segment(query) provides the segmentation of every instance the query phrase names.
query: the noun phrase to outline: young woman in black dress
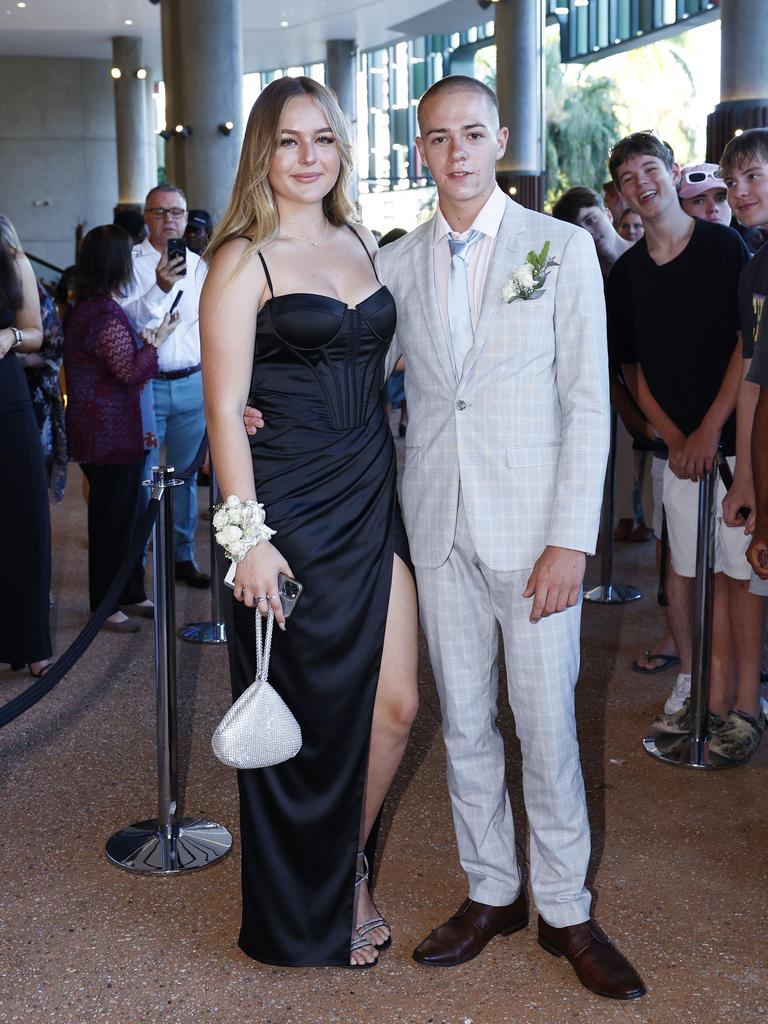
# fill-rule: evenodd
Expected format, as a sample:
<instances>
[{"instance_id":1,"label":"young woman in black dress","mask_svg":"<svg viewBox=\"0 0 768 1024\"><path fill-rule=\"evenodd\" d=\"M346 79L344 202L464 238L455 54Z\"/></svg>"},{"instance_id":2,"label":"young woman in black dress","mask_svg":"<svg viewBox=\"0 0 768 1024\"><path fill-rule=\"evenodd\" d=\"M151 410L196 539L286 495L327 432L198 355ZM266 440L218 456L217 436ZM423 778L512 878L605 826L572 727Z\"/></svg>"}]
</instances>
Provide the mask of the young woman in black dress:
<instances>
[{"instance_id":1,"label":"young woman in black dress","mask_svg":"<svg viewBox=\"0 0 768 1024\"><path fill-rule=\"evenodd\" d=\"M332 93L308 78L283 78L268 85L250 114L231 203L207 252L210 268L200 307L206 416L212 452L223 495L262 502L275 538L251 548L237 567L233 596L234 637L229 646L235 697L254 680L254 609L266 616L271 602L278 626L285 626L277 593L277 573L283 571L306 588L284 633L275 633L269 679L301 723L303 746L297 757L276 767L239 773L243 872L242 949L259 961L284 965L373 965L390 940L389 926L378 915L365 882L364 848L401 758L416 709L416 598L406 541L397 506L395 451L381 403L384 359L395 328L394 300L375 275L373 235L359 225L347 191L353 172L350 128ZM265 426L249 441L241 418L248 399L264 413Z\"/></svg>"},{"instance_id":2,"label":"young woman in black dress","mask_svg":"<svg viewBox=\"0 0 768 1024\"><path fill-rule=\"evenodd\" d=\"M3 482L4 499L0 504L0 560L4 582L0 590L0 662L10 663L15 670L27 667L34 677L42 675L49 665L51 646L49 623L49 598L51 573L50 522L47 482L42 445L24 372L17 354L38 351L43 339L36 279L30 263L20 250L0 243L0 476Z\"/></svg>"}]
</instances>

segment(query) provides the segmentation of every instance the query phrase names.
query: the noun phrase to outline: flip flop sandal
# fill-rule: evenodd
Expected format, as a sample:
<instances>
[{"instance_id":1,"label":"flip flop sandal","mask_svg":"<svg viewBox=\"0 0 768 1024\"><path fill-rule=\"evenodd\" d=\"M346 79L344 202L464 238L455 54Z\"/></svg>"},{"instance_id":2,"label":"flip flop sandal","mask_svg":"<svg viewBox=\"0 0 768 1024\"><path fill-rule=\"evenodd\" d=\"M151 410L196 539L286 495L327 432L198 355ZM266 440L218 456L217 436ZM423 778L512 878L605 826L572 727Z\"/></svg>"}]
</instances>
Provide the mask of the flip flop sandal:
<instances>
[{"instance_id":1,"label":"flip flop sandal","mask_svg":"<svg viewBox=\"0 0 768 1024\"><path fill-rule=\"evenodd\" d=\"M647 668L639 664L637 660L632 663L632 671L639 674L646 675L651 675L668 670L674 665L678 664L680 660L678 656L654 654L649 650L645 652L645 657L650 660L661 661L661 664L651 668Z\"/></svg>"}]
</instances>

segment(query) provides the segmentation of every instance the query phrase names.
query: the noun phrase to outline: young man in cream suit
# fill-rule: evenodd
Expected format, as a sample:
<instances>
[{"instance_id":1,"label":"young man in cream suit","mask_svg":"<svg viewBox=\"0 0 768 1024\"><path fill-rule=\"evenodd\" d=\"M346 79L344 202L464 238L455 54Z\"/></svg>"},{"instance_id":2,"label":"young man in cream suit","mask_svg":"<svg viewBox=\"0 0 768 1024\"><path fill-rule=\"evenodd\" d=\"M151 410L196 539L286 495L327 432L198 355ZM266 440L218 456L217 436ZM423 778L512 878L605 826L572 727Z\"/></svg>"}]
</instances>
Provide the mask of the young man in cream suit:
<instances>
[{"instance_id":1,"label":"young man in cream suit","mask_svg":"<svg viewBox=\"0 0 768 1024\"><path fill-rule=\"evenodd\" d=\"M469 881L469 896L460 909L416 948L413 958L428 966L452 966L473 959L495 935L525 928L529 916L516 857L514 827L506 786L503 742L496 724L498 629L503 634L510 700L522 749L524 794L531 835L531 886L539 913L539 942L551 953L569 958L580 981L597 994L620 999L638 998L646 992L641 979L590 918L590 894L584 885L591 843L574 716L574 690L579 668L580 605L586 555L595 549L609 439L609 412L603 284L592 241L586 231L524 209L507 198L495 183L495 163L504 153L508 132L500 127L495 94L474 79L457 76L438 81L419 101L417 146L438 187L439 209L430 221L381 251L381 275L397 302L398 323L389 363L405 355L409 419L403 485L404 515L417 576L421 615L440 696L450 791L460 859ZM508 301L512 276L549 241L550 266L543 287L532 298Z\"/></svg>"}]
</instances>

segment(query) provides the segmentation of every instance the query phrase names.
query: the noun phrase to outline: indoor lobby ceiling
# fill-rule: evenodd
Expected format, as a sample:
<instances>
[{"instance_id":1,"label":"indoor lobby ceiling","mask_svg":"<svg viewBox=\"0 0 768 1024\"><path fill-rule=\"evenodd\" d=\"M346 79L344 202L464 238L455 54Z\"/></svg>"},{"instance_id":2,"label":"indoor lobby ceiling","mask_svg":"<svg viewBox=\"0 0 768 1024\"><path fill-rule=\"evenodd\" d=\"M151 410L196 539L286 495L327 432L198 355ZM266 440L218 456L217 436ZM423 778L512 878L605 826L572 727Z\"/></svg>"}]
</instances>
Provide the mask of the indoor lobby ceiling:
<instances>
[{"instance_id":1,"label":"indoor lobby ceiling","mask_svg":"<svg viewBox=\"0 0 768 1024\"><path fill-rule=\"evenodd\" d=\"M370 48L402 38L430 32L454 32L489 19L490 12L483 12L473 0L342 0L241 0L244 43L244 72L324 61L326 39L353 38L361 48ZM160 6L144 0L0 0L0 54L111 59L111 37L119 35L141 36L144 43L143 62L158 73L161 67Z\"/></svg>"}]
</instances>

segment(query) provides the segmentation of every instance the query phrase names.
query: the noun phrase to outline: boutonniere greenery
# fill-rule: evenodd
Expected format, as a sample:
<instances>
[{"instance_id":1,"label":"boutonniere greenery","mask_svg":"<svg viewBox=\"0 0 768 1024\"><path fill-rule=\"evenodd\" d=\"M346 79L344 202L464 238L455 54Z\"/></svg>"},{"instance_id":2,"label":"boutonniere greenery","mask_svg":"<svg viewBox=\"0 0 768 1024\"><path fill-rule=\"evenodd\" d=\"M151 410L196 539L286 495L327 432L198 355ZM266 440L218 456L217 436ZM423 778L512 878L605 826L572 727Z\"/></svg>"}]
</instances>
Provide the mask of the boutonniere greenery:
<instances>
[{"instance_id":1,"label":"boutonniere greenery","mask_svg":"<svg viewBox=\"0 0 768 1024\"><path fill-rule=\"evenodd\" d=\"M546 277L550 268L558 265L556 259L549 257L550 243L547 239L539 253L532 250L528 253L524 263L503 286L502 296L504 301L509 303L517 299L527 300L537 297L543 293Z\"/></svg>"}]
</instances>

